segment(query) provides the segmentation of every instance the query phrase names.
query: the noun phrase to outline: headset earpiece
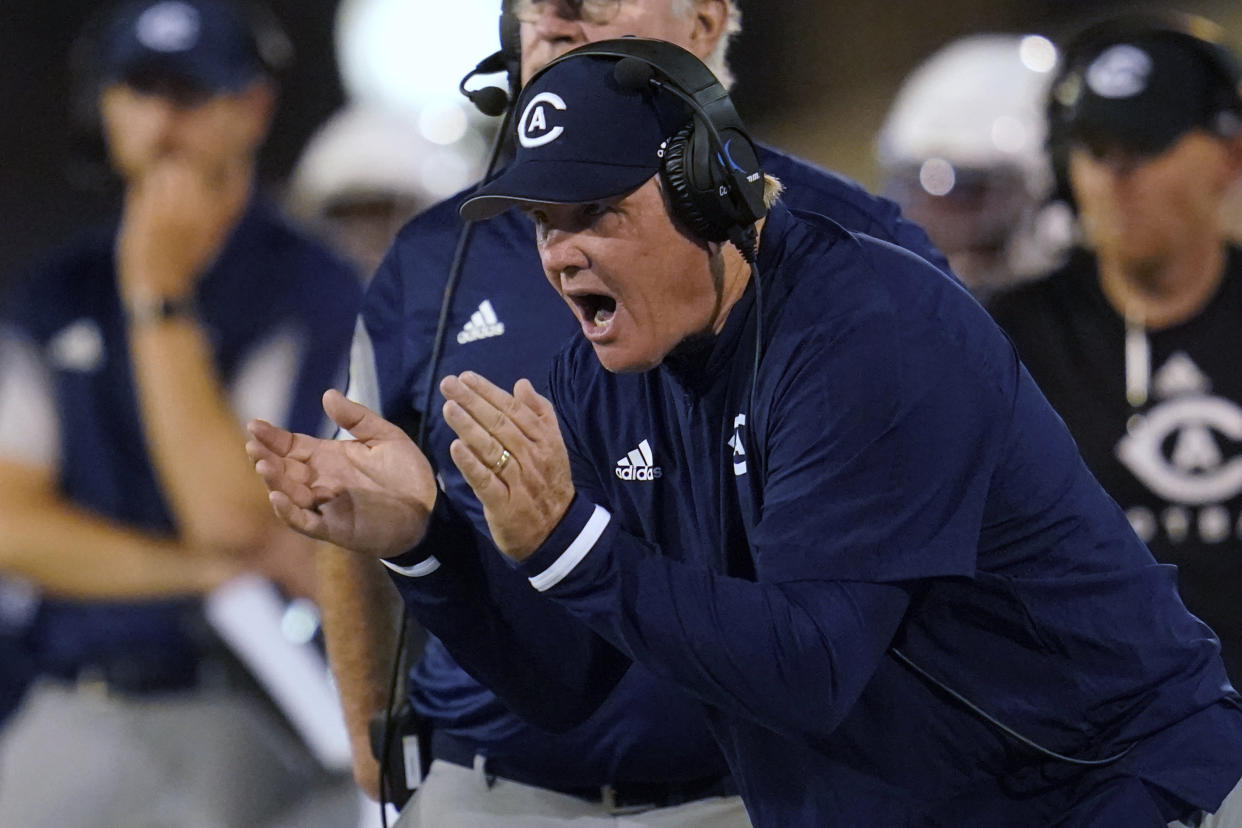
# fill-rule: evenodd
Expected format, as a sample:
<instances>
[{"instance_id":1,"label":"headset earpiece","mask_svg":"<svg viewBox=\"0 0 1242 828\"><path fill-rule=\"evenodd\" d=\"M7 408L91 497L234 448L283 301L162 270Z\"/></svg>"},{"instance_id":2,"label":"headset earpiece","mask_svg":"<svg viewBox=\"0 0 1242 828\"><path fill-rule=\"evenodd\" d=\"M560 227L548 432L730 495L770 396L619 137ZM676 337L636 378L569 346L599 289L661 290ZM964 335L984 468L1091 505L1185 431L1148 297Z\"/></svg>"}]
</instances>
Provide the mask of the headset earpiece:
<instances>
[{"instance_id":1,"label":"headset earpiece","mask_svg":"<svg viewBox=\"0 0 1242 828\"><path fill-rule=\"evenodd\" d=\"M691 180L692 153L690 145L694 132L694 124L690 121L668 140L662 150L661 176L670 206L670 212L695 236L705 241L720 242L727 239L727 228L721 228L708 219L699 208L700 199L696 198L695 187Z\"/></svg>"}]
</instances>

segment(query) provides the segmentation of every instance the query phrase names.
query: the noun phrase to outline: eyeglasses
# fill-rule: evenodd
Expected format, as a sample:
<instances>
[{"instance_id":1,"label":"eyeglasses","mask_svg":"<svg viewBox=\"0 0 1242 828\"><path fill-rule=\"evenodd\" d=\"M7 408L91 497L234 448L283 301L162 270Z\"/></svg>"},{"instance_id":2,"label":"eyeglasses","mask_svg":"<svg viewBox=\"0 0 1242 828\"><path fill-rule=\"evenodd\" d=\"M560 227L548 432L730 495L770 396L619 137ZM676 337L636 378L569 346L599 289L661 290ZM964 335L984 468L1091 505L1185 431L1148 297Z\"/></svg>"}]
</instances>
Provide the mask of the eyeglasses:
<instances>
[{"instance_id":1,"label":"eyeglasses","mask_svg":"<svg viewBox=\"0 0 1242 828\"><path fill-rule=\"evenodd\" d=\"M537 22L544 14L549 6L553 7L554 13L570 19L578 19L591 24L606 24L615 17L623 0L514 0L512 12L521 22L530 23Z\"/></svg>"}]
</instances>

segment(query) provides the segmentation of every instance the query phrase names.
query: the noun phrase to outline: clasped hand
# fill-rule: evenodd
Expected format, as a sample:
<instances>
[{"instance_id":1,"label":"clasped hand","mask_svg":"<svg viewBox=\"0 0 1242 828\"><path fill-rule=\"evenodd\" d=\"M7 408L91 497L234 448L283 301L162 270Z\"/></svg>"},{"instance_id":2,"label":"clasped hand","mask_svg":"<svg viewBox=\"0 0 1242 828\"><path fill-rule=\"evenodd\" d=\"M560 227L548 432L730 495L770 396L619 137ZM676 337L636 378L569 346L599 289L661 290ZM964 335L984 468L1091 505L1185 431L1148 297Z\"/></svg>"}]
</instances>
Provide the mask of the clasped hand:
<instances>
[{"instance_id":1,"label":"clasped hand","mask_svg":"<svg viewBox=\"0 0 1242 828\"><path fill-rule=\"evenodd\" d=\"M507 557L520 562L530 556L557 526L573 500L574 492L567 452L552 403L538 394L528 380L518 380L511 395L472 371L444 378L439 386L446 399L443 418L459 437L449 446L452 459L481 503L494 543Z\"/></svg>"},{"instance_id":2,"label":"clasped hand","mask_svg":"<svg viewBox=\"0 0 1242 828\"><path fill-rule=\"evenodd\" d=\"M421 541L437 495L434 474L425 456L402 430L369 409L330 389L323 397L324 409L333 422L350 433L356 440L327 440L290 432L260 420L251 421L246 450L267 487L274 511L287 525L306 535L378 557L394 557ZM567 454L551 402L536 393L528 381L520 379L511 395L471 371L442 380L445 422L459 435L450 448L452 459L481 502L494 541L503 554L518 562L525 559L549 536L568 508L574 496Z\"/></svg>"}]
</instances>

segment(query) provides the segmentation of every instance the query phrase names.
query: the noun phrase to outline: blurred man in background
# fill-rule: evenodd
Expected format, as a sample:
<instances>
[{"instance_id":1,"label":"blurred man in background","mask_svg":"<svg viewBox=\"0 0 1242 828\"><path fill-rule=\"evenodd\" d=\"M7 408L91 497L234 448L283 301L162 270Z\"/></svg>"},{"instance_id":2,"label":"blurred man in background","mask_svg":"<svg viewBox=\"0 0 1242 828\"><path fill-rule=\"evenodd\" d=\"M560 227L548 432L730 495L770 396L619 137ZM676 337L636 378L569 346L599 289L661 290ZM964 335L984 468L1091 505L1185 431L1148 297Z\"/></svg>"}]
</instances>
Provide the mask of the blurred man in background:
<instances>
[{"instance_id":1,"label":"blurred man in background","mask_svg":"<svg viewBox=\"0 0 1242 828\"><path fill-rule=\"evenodd\" d=\"M4 354L0 362L0 565L8 597L5 624L40 677L0 739L0 825L165 826L343 825L357 818L354 792L321 767L206 623L202 596L244 570L260 571L304 592L310 551L274 521L244 456L241 422L261 411L316 431L323 426L317 397L339 377L361 289L346 265L291 229L255 189L255 156L266 135L275 103L274 58L250 19L219 0L147 0L115 9L99 34L93 67L108 158L124 185L124 206L116 223L84 234L17 282L4 307Z\"/></svg>"},{"instance_id":2,"label":"blurred man in background","mask_svg":"<svg viewBox=\"0 0 1242 828\"><path fill-rule=\"evenodd\" d=\"M475 181L481 173L483 139L473 128L451 145L438 145L424 138L415 116L374 104L352 103L336 112L316 130L303 149L291 176L285 201L289 211L357 267L360 278L367 280L375 273L398 230L417 213Z\"/></svg>"},{"instance_id":3,"label":"blurred man in background","mask_svg":"<svg viewBox=\"0 0 1242 828\"><path fill-rule=\"evenodd\" d=\"M441 643L433 639L410 673L411 724L397 743L420 744L430 772L402 816L401 826L500 826L565 824L742 826L748 822L701 712L683 692L635 666L604 706L584 725L557 735L531 725L456 664ZM442 419L438 378L470 367L504 384L523 376L545 378L552 357L578 329L573 316L550 301L530 222L515 212L472 227L464 249L458 209L467 192L430 208L403 229L369 287L351 358L350 393L415 435L425 417L427 455L442 473L446 494L464 530L459 541L476 549L444 549L442 554L495 560L480 505L448 456L454 434ZM731 80L724 58L730 37L741 28L738 8L725 0L520 0L507 7L502 29L502 56L522 81L557 56L585 43L631 34L666 39L695 52L727 85ZM393 586L375 559L336 549L322 560L325 632L355 746L366 744L367 718L384 708L396 634ZM902 219L895 204L866 194L858 185L775 152L761 148L763 164L786 184L786 203L826 214L850 228L882 237L946 267L921 230ZM371 756L355 751L357 781L379 796L379 766ZM445 289L457 250L464 250L458 285ZM390 791L421 769L409 766Z\"/></svg>"},{"instance_id":4,"label":"blurred man in background","mask_svg":"<svg viewBox=\"0 0 1242 828\"><path fill-rule=\"evenodd\" d=\"M1048 272L1068 242L1070 221L1066 211L1046 204L1052 192L1052 170L1046 156L1043 103L1056 58L1054 44L1038 35L982 34L960 38L941 48L909 75L896 96L876 141L884 193L899 203L907 217L923 226L948 258L954 272L981 299L1003 286Z\"/></svg>"},{"instance_id":5,"label":"blurred man in background","mask_svg":"<svg viewBox=\"0 0 1242 828\"><path fill-rule=\"evenodd\" d=\"M1053 149L1063 164L1087 245L1048 278L997 297L991 308L1043 390L1068 424L1087 462L1159 560L1179 565L1181 590L1187 605L1218 633L1232 682L1242 682L1242 456L1242 380L1236 356L1242 344L1242 251L1227 242L1219 213L1225 194L1242 176L1242 103L1237 65L1218 40L1219 32L1202 20L1122 18L1091 27L1069 44L1048 105Z\"/></svg>"}]
</instances>

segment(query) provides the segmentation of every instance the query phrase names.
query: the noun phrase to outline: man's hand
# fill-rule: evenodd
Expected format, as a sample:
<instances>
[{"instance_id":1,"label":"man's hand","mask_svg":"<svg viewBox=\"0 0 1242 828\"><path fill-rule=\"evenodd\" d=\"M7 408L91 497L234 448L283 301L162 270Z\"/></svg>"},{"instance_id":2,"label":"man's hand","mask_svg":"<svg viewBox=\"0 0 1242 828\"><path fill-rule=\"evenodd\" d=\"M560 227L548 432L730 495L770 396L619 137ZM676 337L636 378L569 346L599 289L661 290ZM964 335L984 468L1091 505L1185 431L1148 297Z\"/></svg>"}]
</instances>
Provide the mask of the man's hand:
<instances>
[{"instance_id":1,"label":"man's hand","mask_svg":"<svg viewBox=\"0 0 1242 828\"><path fill-rule=\"evenodd\" d=\"M440 386L446 400L443 412L446 423L459 435L449 448L453 460L480 501L495 544L508 557L519 562L528 558L558 525L574 497L568 456L553 407L525 378L516 382L512 396L472 371L444 378Z\"/></svg>"},{"instance_id":2,"label":"man's hand","mask_svg":"<svg viewBox=\"0 0 1242 828\"><path fill-rule=\"evenodd\" d=\"M337 425L354 435L355 440L326 440L289 432L258 419L247 424L253 439L246 443L246 451L269 490L269 499L277 516L292 528L304 534L351 550L380 557L391 557L407 551L421 540L437 494L433 471L423 454L403 431L364 406L350 401L333 389L323 397L324 410Z\"/></svg>"},{"instance_id":3,"label":"man's hand","mask_svg":"<svg viewBox=\"0 0 1242 828\"><path fill-rule=\"evenodd\" d=\"M128 188L117 246L118 272L122 296L130 303L156 298L179 298L189 294L203 273L220 252L248 197L249 179L243 167L210 174L184 158L166 158L159 161Z\"/></svg>"}]
</instances>

